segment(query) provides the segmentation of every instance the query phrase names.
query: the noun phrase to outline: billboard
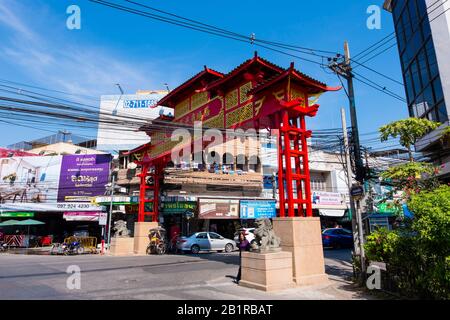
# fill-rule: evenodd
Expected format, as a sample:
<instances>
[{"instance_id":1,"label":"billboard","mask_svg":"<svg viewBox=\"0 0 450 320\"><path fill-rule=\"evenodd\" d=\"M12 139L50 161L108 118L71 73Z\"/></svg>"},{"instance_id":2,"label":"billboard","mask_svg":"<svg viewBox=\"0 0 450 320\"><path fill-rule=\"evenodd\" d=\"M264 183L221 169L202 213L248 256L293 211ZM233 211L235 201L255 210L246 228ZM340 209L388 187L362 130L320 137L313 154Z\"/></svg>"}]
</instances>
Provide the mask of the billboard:
<instances>
[{"instance_id":1,"label":"billboard","mask_svg":"<svg viewBox=\"0 0 450 320\"><path fill-rule=\"evenodd\" d=\"M111 157L110 155L71 155L63 157L61 165L58 194L58 202L90 202L93 197L105 194L105 186L109 181L109 173Z\"/></svg>"},{"instance_id":2,"label":"billboard","mask_svg":"<svg viewBox=\"0 0 450 320\"><path fill-rule=\"evenodd\" d=\"M244 220L247 219L256 219L271 218L275 218L277 214L276 213L276 200L240 200L240 218Z\"/></svg>"},{"instance_id":3,"label":"billboard","mask_svg":"<svg viewBox=\"0 0 450 320\"><path fill-rule=\"evenodd\" d=\"M156 107L157 103L167 94L167 91L152 91L139 94L131 95L107 95L101 96L98 131L97 134L97 149L102 151L111 152L119 150L131 150L149 142L150 140L146 133L139 131L139 127L159 117L162 108L165 115L173 113L173 109L162 107ZM110 119L123 117L124 125L116 124L112 125Z\"/></svg>"},{"instance_id":4,"label":"billboard","mask_svg":"<svg viewBox=\"0 0 450 320\"><path fill-rule=\"evenodd\" d=\"M239 200L221 199L199 199L198 203L199 211L199 219L239 219Z\"/></svg>"},{"instance_id":5,"label":"billboard","mask_svg":"<svg viewBox=\"0 0 450 320\"><path fill-rule=\"evenodd\" d=\"M104 195L106 186L108 182L111 155L66 155L61 156L12 157L0 159L0 210L7 211L86 211L99 210L99 206L90 205L91 198L100 195Z\"/></svg>"}]
</instances>

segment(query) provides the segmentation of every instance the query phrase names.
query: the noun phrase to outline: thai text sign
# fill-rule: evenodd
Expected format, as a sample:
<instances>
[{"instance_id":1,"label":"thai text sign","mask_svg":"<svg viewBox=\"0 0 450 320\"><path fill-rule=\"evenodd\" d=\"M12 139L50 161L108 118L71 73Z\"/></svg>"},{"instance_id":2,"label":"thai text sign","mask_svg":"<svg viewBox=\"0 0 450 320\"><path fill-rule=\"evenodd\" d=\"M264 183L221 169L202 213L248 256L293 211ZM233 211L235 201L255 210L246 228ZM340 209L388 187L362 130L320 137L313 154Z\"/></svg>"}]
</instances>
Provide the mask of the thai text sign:
<instances>
[{"instance_id":1,"label":"thai text sign","mask_svg":"<svg viewBox=\"0 0 450 320\"><path fill-rule=\"evenodd\" d=\"M186 212L187 211L191 211L193 212L197 210L197 203L195 202L181 201L179 202L163 202L162 205L162 212L165 214L181 214Z\"/></svg>"},{"instance_id":2,"label":"thai text sign","mask_svg":"<svg viewBox=\"0 0 450 320\"><path fill-rule=\"evenodd\" d=\"M317 191L313 191L312 199L312 203L316 205L331 205L329 206L336 205L340 205L344 204L343 198L341 194L339 193L325 192Z\"/></svg>"},{"instance_id":3,"label":"thai text sign","mask_svg":"<svg viewBox=\"0 0 450 320\"><path fill-rule=\"evenodd\" d=\"M276 217L276 200L267 200L269 201L263 200L240 200L240 219L255 219L272 218Z\"/></svg>"},{"instance_id":4,"label":"thai text sign","mask_svg":"<svg viewBox=\"0 0 450 320\"><path fill-rule=\"evenodd\" d=\"M221 199L203 199L198 200L199 212L199 219L239 219L239 200Z\"/></svg>"},{"instance_id":5,"label":"thai text sign","mask_svg":"<svg viewBox=\"0 0 450 320\"><path fill-rule=\"evenodd\" d=\"M106 190L104 186L108 183L109 177L109 170L111 158L110 155L72 155L68 156L64 156L62 160L59 184L58 201L61 202L73 201L86 202L90 201L93 197L104 194Z\"/></svg>"}]
</instances>

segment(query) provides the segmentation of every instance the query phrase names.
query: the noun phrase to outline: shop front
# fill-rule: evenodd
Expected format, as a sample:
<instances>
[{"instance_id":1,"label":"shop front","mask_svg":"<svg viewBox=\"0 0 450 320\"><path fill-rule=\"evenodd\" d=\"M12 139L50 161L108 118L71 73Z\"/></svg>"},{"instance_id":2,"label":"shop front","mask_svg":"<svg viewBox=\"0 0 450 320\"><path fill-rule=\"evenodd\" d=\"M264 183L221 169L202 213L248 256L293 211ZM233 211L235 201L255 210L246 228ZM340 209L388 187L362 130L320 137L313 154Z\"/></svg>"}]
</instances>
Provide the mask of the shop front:
<instances>
[{"instance_id":1,"label":"shop front","mask_svg":"<svg viewBox=\"0 0 450 320\"><path fill-rule=\"evenodd\" d=\"M351 216L349 220L349 216L350 212L346 203L345 197L340 193L332 192L314 191L312 196L312 200L313 212L314 216L320 217L322 229L329 228L340 227L347 228L351 229Z\"/></svg>"},{"instance_id":2,"label":"shop front","mask_svg":"<svg viewBox=\"0 0 450 320\"><path fill-rule=\"evenodd\" d=\"M163 201L161 204L161 211L160 213L163 218L159 220L163 226L168 232L169 240L174 241L178 235L187 236L192 233L200 230L199 224L196 218L198 207L197 202L193 201Z\"/></svg>"},{"instance_id":3,"label":"shop front","mask_svg":"<svg viewBox=\"0 0 450 320\"><path fill-rule=\"evenodd\" d=\"M212 232L216 232L226 238L233 238L235 232L240 226L239 207L240 203L240 199L225 199L203 198L198 199L198 219L204 221L204 229Z\"/></svg>"}]
</instances>

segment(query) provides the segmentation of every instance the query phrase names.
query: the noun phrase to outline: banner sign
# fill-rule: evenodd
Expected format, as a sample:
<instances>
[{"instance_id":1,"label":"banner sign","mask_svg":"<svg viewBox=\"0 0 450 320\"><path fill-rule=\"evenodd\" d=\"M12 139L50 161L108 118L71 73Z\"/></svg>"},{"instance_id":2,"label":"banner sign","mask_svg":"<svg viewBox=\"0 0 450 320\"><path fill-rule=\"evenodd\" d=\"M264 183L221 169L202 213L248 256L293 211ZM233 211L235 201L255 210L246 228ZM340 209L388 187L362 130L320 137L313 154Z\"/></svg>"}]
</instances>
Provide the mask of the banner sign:
<instances>
[{"instance_id":1,"label":"banner sign","mask_svg":"<svg viewBox=\"0 0 450 320\"><path fill-rule=\"evenodd\" d=\"M186 212L187 211L195 212L197 209L197 202L181 201L179 202L163 202L162 205L162 213L165 214L182 214Z\"/></svg>"},{"instance_id":2,"label":"banner sign","mask_svg":"<svg viewBox=\"0 0 450 320\"><path fill-rule=\"evenodd\" d=\"M203 199L198 200L199 212L199 219L239 219L239 200L219 199Z\"/></svg>"},{"instance_id":3,"label":"banner sign","mask_svg":"<svg viewBox=\"0 0 450 320\"><path fill-rule=\"evenodd\" d=\"M109 172L111 157L110 155L72 155L68 156L64 156L62 160L61 171L59 183L58 202L72 202L76 201L85 202L89 202L93 197L104 194L106 190L106 185L109 181Z\"/></svg>"},{"instance_id":4,"label":"banner sign","mask_svg":"<svg viewBox=\"0 0 450 320\"><path fill-rule=\"evenodd\" d=\"M124 109L135 109L150 108L154 108L157 104L159 100L160 99L155 98L154 99L148 100L124 100L124 101L123 105Z\"/></svg>"},{"instance_id":5,"label":"banner sign","mask_svg":"<svg viewBox=\"0 0 450 320\"><path fill-rule=\"evenodd\" d=\"M66 212L63 214L63 218L67 221L99 221L99 218L100 212Z\"/></svg>"},{"instance_id":6,"label":"banner sign","mask_svg":"<svg viewBox=\"0 0 450 320\"><path fill-rule=\"evenodd\" d=\"M76 155L54 156L14 157L0 159L0 210L15 211L69 211L59 206L63 203L74 203L91 202L93 197L104 195L109 178L109 171L111 155ZM73 208L79 211L94 211L81 208ZM96 211L102 210L97 207Z\"/></svg>"},{"instance_id":7,"label":"banner sign","mask_svg":"<svg viewBox=\"0 0 450 320\"><path fill-rule=\"evenodd\" d=\"M254 219L275 218L276 216L276 201L268 200L270 201L262 200L240 200L240 219Z\"/></svg>"},{"instance_id":8,"label":"banner sign","mask_svg":"<svg viewBox=\"0 0 450 320\"><path fill-rule=\"evenodd\" d=\"M340 193L324 192L318 191L314 191L312 197L312 203L316 205L331 205L329 206L336 205L343 205L344 203L343 197Z\"/></svg>"},{"instance_id":9,"label":"banner sign","mask_svg":"<svg viewBox=\"0 0 450 320\"><path fill-rule=\"evenodd\" d=\"M2 212L1 214L0 212L0 217L4 218L8 218L25 217L30 218L34 217L34 213L30 212Z\"/></svg>"},{"instance_id":10,"label":"banner sign","mask_svg":"<svg viewBox=\"0 0 450 320\"><path fill-rule=\"evenodd\" d=\"M73 203L10 203L0 204L0 212L26 212L30 211L37 212L55 212L94 211L104 211L107 209L105 207L91 204L89 203L78 203Z\"/></svg>"}]
</instances>

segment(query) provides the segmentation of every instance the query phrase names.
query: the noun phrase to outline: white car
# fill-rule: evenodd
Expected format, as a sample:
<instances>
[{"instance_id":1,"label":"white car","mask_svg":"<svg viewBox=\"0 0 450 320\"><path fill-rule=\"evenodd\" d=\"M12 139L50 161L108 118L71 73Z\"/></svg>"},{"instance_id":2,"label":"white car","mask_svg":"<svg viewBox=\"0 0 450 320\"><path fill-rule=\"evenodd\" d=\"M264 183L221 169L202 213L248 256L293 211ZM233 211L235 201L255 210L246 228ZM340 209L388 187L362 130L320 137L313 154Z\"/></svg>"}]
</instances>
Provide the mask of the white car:
<instances>
[{"instance_id":1,"label":"white car","mask_svg":"<svg viewBox=\"0 0 450 320\"><path fill-rule=\"evenodd\" d=\"M243 228L238 230L237 230L234 237L234 241L235 241L237 245L239 242L239 235L242 231L243 232L245 233L245 237L250 243L251 245L255 240L255 236L254 234L255 228Z\"/></svg>"}]
</instances>

